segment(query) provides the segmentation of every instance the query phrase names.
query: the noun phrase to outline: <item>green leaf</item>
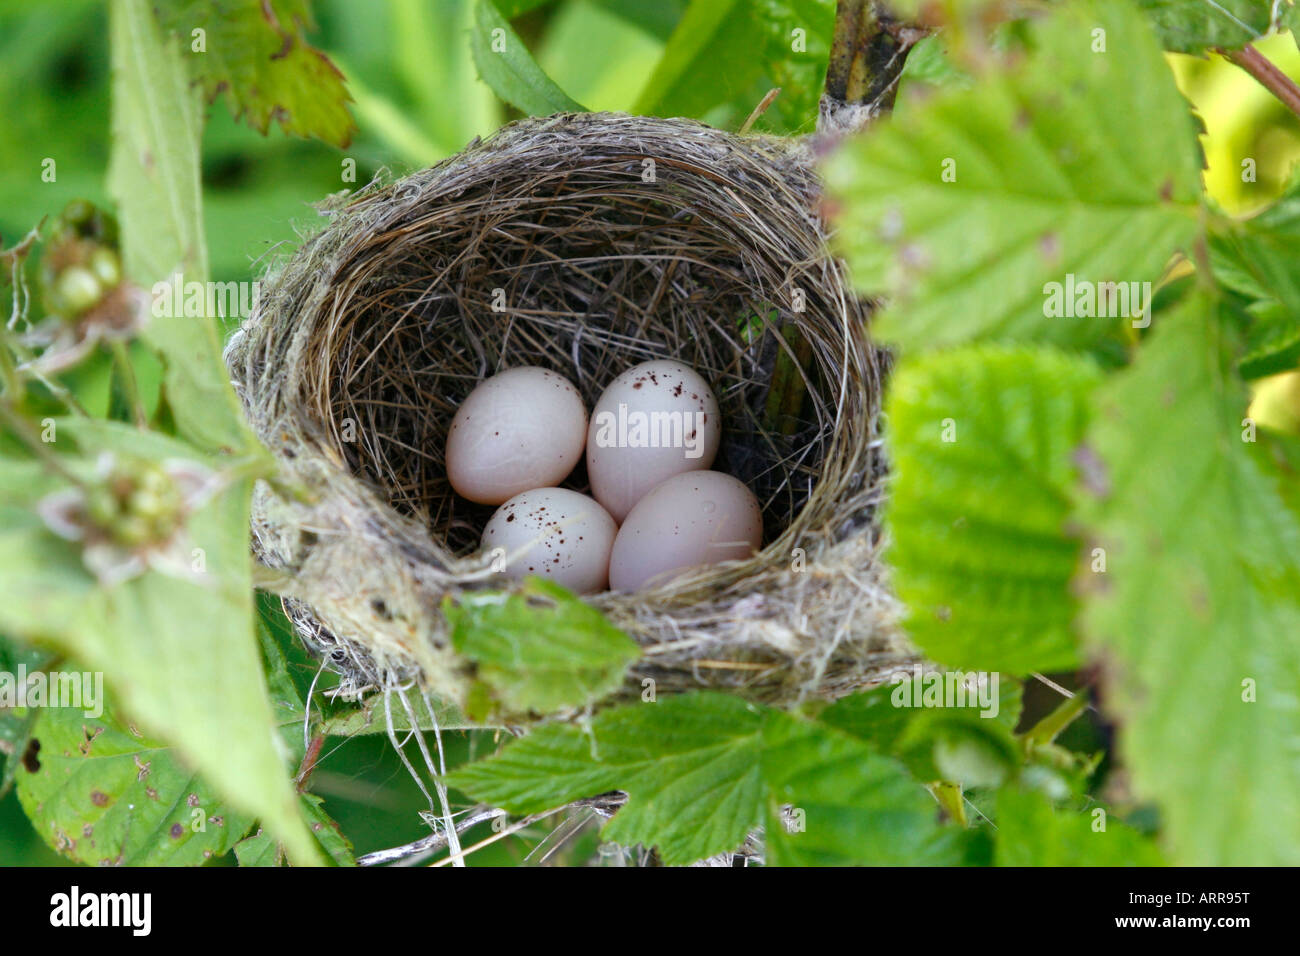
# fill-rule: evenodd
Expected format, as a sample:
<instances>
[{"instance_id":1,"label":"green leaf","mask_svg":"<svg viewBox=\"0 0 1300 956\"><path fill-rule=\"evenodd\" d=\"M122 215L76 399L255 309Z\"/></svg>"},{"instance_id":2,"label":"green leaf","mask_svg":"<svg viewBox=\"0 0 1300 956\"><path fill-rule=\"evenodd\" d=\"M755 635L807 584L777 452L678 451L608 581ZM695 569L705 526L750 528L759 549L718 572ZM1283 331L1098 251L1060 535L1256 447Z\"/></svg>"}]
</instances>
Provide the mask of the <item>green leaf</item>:
<instances>
[{"instance_id":1,"label":"green leaf","mask_svg":"<svg viewBox=\"0 0 1300 956\"><path fill-rule=\"evenodd\" d=\"M1279 6L1278 25L1280 29L1288 30L1296 42L1300 45L1300 5L1291 0L1284 0Z\"/></svg>"},{"instance_id":2,"label":"green leaf","mask_svg":"<svg viewBox=\"0 0 1300 956\"><path fill-rule=\"evenodd\" d=\"M256 602L256 631L275 723L281 730L281 736L293 761L300 761L305 753L303 733L307 710L305 702L311 684L301 687L292 674L287 649L296 644L297 638L292 625L276 602L267 595L258 595Z\"/></svg>"},{"instance_id":3,"label":"green leaf","mask_svg":"<svg viewBox=\"0 0 1300 956\"><path fill-rule=\"evenodd\" d=\"M1247 379L1259 378L1294 369L1300 360L1300 313L1292 312L1280 303L1264 301L1255 304L1248 310L1253 318L1238 366L1240 373Z\"/></svg>"},{"instance_id":4,"label":"green leaf","mask_svg":"<svg viewBox=\"0 0 1300 956\"><path fill-rule=\"evenodd\" d=\"M300 795L303 807L303 814L315 838L325 852L329 859L339 866L356 866L352 844L342 832L338 824L323 809L323 799L313 794L305 793Z\"/></svg>"},{"instance_id":5,"label":"green leaf","mask_svg":"<svg viewBox=\"0 0 1300 956\"><path fill-rule=\"evenodd\" d=\"M1005 672L1016 675L1069 668L1079 661L1071 624L1076 609L1067 589L1078 559L1079 543L1068 534L1073 478L1072 453L1085 430L1088 394L1101 377L1090 361L1027 347L976 346L924 355L902 365L892 382L887 404L894 478L886 519L893 543L886 555L894 570L897 592L908 608L907 631L929 657L951 668Z\"/></svg>"},{"instance_id":6,"label":"green leaf","mask_svg":"<svg viewBox=\"0 0 1300 956\"><path fill-rule=\"evenodd\" d=\"M1106 575L1087 575L1083 621L1088 643L1105 664L1108 708L1122 723L1118 747L1138 796L1158 803L1175 863L1205 865L1297 864L1300 860L1300 740L1295 731L1300 681L1300 520L1280 494L1281 478L1242 425L1248 397L1232 371L1232 344L1215 318L1215 304L1199 293L1162 318L1132 367L1100 389L1088 442L1098 462L1080 502L1080 514L1109 558Z\"/></svg>"},{"instance_id":7,"label":"green leaf","mask_svg":"<svg viewBox=\"0 0 1300 956\"><path fill-rule=\"evenodd\" d=\"M301 684L292 672L294 663L304 664L306 656L290 623L276 600L262 594L258 602L258 633L275 721L280 729L285 748L296 762L301 762L306 751L302 732L306 715L305 700L311 689L311 683ZM322 797L301 791L298 795L301 814L327 859L340 866L355 866L351 845L335 821L324 811ZM266 866L283 865L286 855L283 847L264 827L234 847L241 866ZM298 662L290 661L289 651L298 651ZM319 734L327 732L319 725L314 725L313 732Z\"/></svg>"},{"instance_id":8,"label":"green leaf","mask_svg":"<svg viewBox=\"0 0 1300 956\"><path fill-rule=\"evenodd\" d=\"M1274 8L1287 9L1285 2L1279 4L1271 0L1137 0L1137 6L1154 26L1165 49L1176 52L1199 53L1214 47L1237 49L1267 33L1271 26L1271 13Z\"/></svg>"},{"instance_id":9,"label":"green leaf","mask_svg":"<svg viewBox=\"0 0 1300 956\"><path fill-rule=\"evenodd\" d=\"M475 11L475 25L471 35L471 49L480 75L502 99L529 115L543 116L559 112L585 111L584 107L565 94L541 69L499 8L497 0L478 0Z\"/></svg>"},{"instance_id":10,"label":"green leaf","mask_svg":"<svg viewBox=\"0 0 1300 956\"><path fill-rule=\"evenodd\" d=\"M1162 866L1164 861L1158 849L1150 839L1117 819L1109 818L1100 806L1086 813L1055 807L1042 795L1005 787L998 795L995 864L1001 866L1078 867L1107 866Z\"/></svg>"},{"instance_id":11,"label":"green leaf","mask_svg":"<svg viewBox=\"0 0 1300 956\"><path fill-rule=\"evenodd\" d=\"M633 111L641 114L703 118L722 126L738 126L773 87L782 90L759 125L781 132L811 132L816 119L834 25L834 4L828 0L692 0L667 42L662 58L648 81Z\"/></svg>"},{"instance_id":12,"label":"green leaf","mask_svg":"<svg viewBox=\"0 0 1300 956\"><path fill-rule=\"evenodd\" d=\"M233 847L238 864L242 867L273 867L284 865L279 845L264 830L259 829L256 833L242 840Z\"/></svg>"},{"instance_id":13,"label":"green leaf","mask_svg":"<svg viewBox=\"0 0 1300 956\"><path fill-rule=\"evenodd\" d=\"M19 644L0 634L0 798L4 797L10 789L19 766L28 752L32 729L40 712L31 708L18 708L16 703L19 678L44 669L55 657L47 650ZM6 696L12 691L14 698L11 702Z\"/></svg>"},{"instance_id":14,"label":"green leaf","mask_svg":"<svg viewBox=\"0 0 1300 956\"><path fill-rule=\"evenodd\" d=\"M555 0L493 0L499 11L506 19L513 19L540 7L551 5Z\"/></svg>"},{"instance_id":15,"label":"green leaf","mask_svg":"<svg viewBox=\"0 0 1300 956\"><path fill-rule=\"evenodd\" d=\"M477 798L519 813L539 812L567 802L616 790L628 792L629 799L603 831L607 839L657 846L666 863L687 863L740 846L760 814L762 732L770 711L735 698L713 693L700 693L606 711L596 718L587 734L577 727L556 724L541 727L492 758L463 767L450 775L449 784Z\"/></svg>"},{"instance_id":16,"label":"green leaf","mask_svg":"<svg viewBox=\"0 0 1300 956\"><path fill-rule=\"evenodd\" d=\"M1282 476L1279 491L1291 514L1300 516L1300 437L1264 428L1258 431L1259 448L1256 454L1261 459L1262 467L1273 474Z\"/></svg>"},{"instance_id":17,"label":"green leaf","mask_svg":"<svg viewBox=\"0 0 1300 956\"><path fill-rule=\"evenodd\" d=\"M86 864L146 866L197 865L227 852L249 828L252 818L229 807L205 781L184 766L175 753L160 742L146 737L108 709L99 717L88 717L76 707L47 707L41 710L34 733L40 744L37 770L21 769L16 779L19 799L37 831L52 848L74 861Z\"/></svg>"},{"instance_id":18,"label":"green leaf","mask_svg":"<svg viewBox=\"0 0 1300 956\"><path fill-rule=\"evenodd\" d=\"M1210 237L1209 245L1212 269L1219 283L1250 300L1247 310L1252 319L1240 365L1241 373L1251 379L1294 368L1300 357L1300 268L1294 251L1300 242L1300 166L1296 166L1281 199L1250 219L1230 223Z\"/></svg>"},{"instance_id":19,"label":"green leaf","mask_svg":"<svg viewBox=\"0 0 1300 956\"><path fill-rule=\"evenodd\" d=\"M112 115L113 144L107 186L117 203L127 276L146 290L179 272L187 283L208 279L207 252L203 235L199 157L202 116L197 92L191 90L176 42L164 35L145 0L114 0L110 5L110 43L113 64ZM165 386L169 405L180 433L208 451L222 448L245 449L255 446L222 362L219 337L212 317L196 318L183 315L154 316L146 332L146 339L162 353L166 365Z\"/></svg>"},{"instance_id":20,"label":"green leaf","mask_svg":"<svg viewBox=\"0 0 1300 956\"><path fill-rule=\"evenodd\" d=\"M838 731L717 693L703 692L605 711L585 730L569 725L545 725L491 758L458 769L448 783L474 797L519 813L539 812L570 801L615 790L627 792L628 800L603 830L604 837L622 844L655 845L666 864L683 864L737 848L754 827L767 821L776 862L921 862L937 858L941 850L934 804L897 764ZM786 802L803 810L804 831L780 836L770 832Z\"/></svg>"},{"instance_id":21,"label":"green leaf","mask_svg":"<svg viewBox=\"0 0 1300 956\"><path fill-rule=\"evenodd\" d=\"M386 734L388 729L388 720L382 696L373 696L361 707L343 709L330 715L319 727L319 732L330 736L349 737L373 734ZM436 701L434 705L438 731L459 730L480 730L490 725L470 721L455 705ZM391 718L394 731L401 732L411 729L411 723L403 707L396 703L391 709ZM416 709L416 723L419 730L431 733L435 728L427 713L421 707Z\"/></svg>"},{"instance_id":22,"label":"green leaf","mask_svg":"<svg viewBox=\"0 0 1300 956\"><path fill-rule=\"evenodd\" d=\"M356 866L352 845L343 834L337 823L323 810L323 799L311 793L302 793L300 797L302 813L318 843L329 859L337 866ZM283 865L285 861L284 849L263 829L259 828L257 832L236 844L234 850L240 867L270 867Z\"/></svg>"},{"instance_id":23,"label":"green leaf","mask_svg":"<svg viewBox=\"0 0 1300 956\"><path fill-rule=\"evenodd\" d=\"M27 507L58 484L32 469L30 463L5 461L0 469L0 486L8 490L0 533L0 631L50 643L105 674L123 709L147 731L171 743L233 806L260 817L286 843L300 863L315 860L315 848L298 815L296 801L274 739L274 724L253 629L252 587L247 539L250 480L238 480L190 518L188 532L206 567L201 584L151 571L111 589L99 586L83 566L77 544L56 538ZM216 467L176 441L115 423L73 419L56 421L58 443L79 447L84 472L102 451L115 450L158 460L185 459Z\"/></svg>"},{"instance_id":24,"label":"green leaf","mask_svg":"<svg viewBox=\"0 0 1300 956\"><path fill-rule=\"evenodd\" d=\"M900 80L900 90L906 90L911 83L922 83L932 90L970 87L974 81L973 77L954 62L945 49L943 36L931 35L917 42L909 52ZM906 109L906 99L901 94L896 108Z\"/></svg>"},{"instance_id":25,"label":"green leaf","mask_svg":"<svg viewBox=\"0 0 1300 956\"><path fill-rule=\"evenodd\" d=\"M964 691L965 696L957 700L937 695L947 681L958 681L971 675L936 672L921 677L911 676L899 682L842 698L817 716L821 723L838 729L870 745L872 749L900 759L917 780L924 781L942 780L944 775L934 762L935 745L959 739L976 738L1008 758L1008 767L1017 760L1011 735L1020 716L1022 685L1016 680L997 675L997 695L985 709L979 696L990 693L992 685L986 681L981 691Z\"/></svg>"},{"instance_id":26,"label":"green leaf","mask_svg":"<svg viewBox=\"0 0 1300 956\"><path fill-rule=\"evenodd\" d=\"M599 612L554 583L531 576L520 594L472 593L446 599L443 607L454 648L477 664L477 675L500 705L510 713L531 712L546 714L563 708L588 706L619 687L628 665L640 655L639 646L611 624ZM470 718L485 716L471 712Z\"/></svg>"},{"instance_id":27,"label":"green leaf","mask_svg":"<svg viewBox=\"0 0 1300 956\"><path fill-rule=\"evenodd\" d=\"M762 771L766 792L765 861L773 866L944 865L958 862L962 831L937 825L935 801L891 760L871 751L859 741L817 725L779 715L770 719L763 736Z\"/></svg>"},{"instance_id":28,"label":"green leaf","mask_svg":"<svg viewBox=\"0 0 1300 956\"><path fill-rule=\"evenodd\" d=\"M286 133L306 137L313 136L340 148L347 148L357 128L347 110L349 98L343 76L326 55L306 42L304 31L315 27L308 0L193 0L156 5L164 26L182 40L186 64L211 103L225 92L232 116L243 119L265 136L273 119ZM204 30L203 49L195 50L194 30Z\"/></svg>"},{"instance_id":29,"label":"green leaf","mask_svg":"<svg viewBox=\"0 0 1300 956\"><path fill-rule=\"evenodd\" d=\"M684 14L687 7L687 0L660 0L650 5L641 0L594 0L597 5L635 25L651 36L666 41Z\"/></svg>"},{"instance_id":30,"label":"green leaf","mask_svg":"<svg viewBox=\"0 0 1300 956\"><path fill-rule=\"evenodd\" d=\"M973 87L942 93L876 126L834 155L824 173L841 209L837 240L860 290L889 298L889 306L872 328L876 337L914 349L934 348L974 339L1029 340L1084 347L1116 333L1126 321L1112 308L1110 318L1053 316L1049 282L1064 285L1070 275L1091 285L1118 281L1124 290L1159 279L1169 257L1196 234L1201 188L1195 127L1162 54L1139 15L1125 4L1062 6L1031 29L1032 51L978 78ZM1106 30L1106 52L1092 52L1094 27Z\"/></svg>"},{"instance_id":31,"label":"green leaf","mask_svg":"<svg viewBox=\"0 0 1300 956\"><path fill-rule=\"evenodd\" d=\"M307 654L277 598L262 593L258 600L258 633L275 721L294 761L301 761L305 751L303 729L306 718L306 700L320 665ZM370 696L357 706L313 700L311 734L345 737L386 733L388 725L383 694ZM453 704L431 701L439 731L484 729L485 725L473 723ZM392 728L400 733L412 727L404 708L397 702L391 708ZM432 733L435 727L426 709L422 706L416 708L416 727Z\"/></svg>"},{"instance_id":32,"label":"green leaf","mask_svg":"<svg viewBox=\"0 0 1300 956\"><path fill-rule=\"evenodd\" d=\"M86 573L75 545L54 537L31 512L19 507L20 499L8 499L0 511L0 593L7 603L0 607L0 628L19 637L39 639L48 634L61 634L72 628L80 615L85 601L94 595L94 580ZM51 491L57 486L33 463L0 461L0 486L26 481L32 490Z\"/></svg>"}]
</instances>

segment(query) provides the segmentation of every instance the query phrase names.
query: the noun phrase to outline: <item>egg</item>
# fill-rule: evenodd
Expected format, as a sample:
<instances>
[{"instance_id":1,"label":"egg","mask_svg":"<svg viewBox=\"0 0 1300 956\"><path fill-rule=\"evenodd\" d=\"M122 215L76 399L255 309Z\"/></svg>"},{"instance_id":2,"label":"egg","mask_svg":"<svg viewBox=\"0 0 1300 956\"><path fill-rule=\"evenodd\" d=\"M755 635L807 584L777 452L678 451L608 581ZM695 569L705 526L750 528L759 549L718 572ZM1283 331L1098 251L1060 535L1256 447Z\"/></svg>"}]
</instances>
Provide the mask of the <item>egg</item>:
<instances>
[{"instance_id":1,"label":"egg","mask_svg":"<svg viewBox=\"0 0 1300 956\"><path fill-rule=\"evenodd\" d=\"M721 434L720 408L706 381L686 365L669 359L642 363L620 374L604 391L593 410L587 434L587 467L593 496L620 522L640 499L653 488L673 475L710 468L716 456Z\"/></svg>"},{"instance_id":2,"label":"egg","mask_svg":"<svg viewBox=\"0 0 1300 956\"><path fill-rule=\"evenodd\" d=\"M636 503L619 530L610 556L609 583L613 590L632 591L649 584L664 584L676 572L693 567L749 557L760 547L762 535L762 514L757 498L743 483L731 476L715 471L697 471L677 475L657 485Z\"/></svg>"},{"instance_id":3,"label":"egg","mask_svg":"<svg viewBox=\"0 0 1300 956\"><path fill-rule=\"evenodd\" d=\"M483 380L468 396L454 415L447 438L445 459L448 479L457 493L476 503L499 505L523 491L560 484L581 458L586 434L587 418L581 395L565 377L540 367L515 367Z\"/></svg>"},{"instance_id":4,"label":"egg","mask_svg":"<svg viewBox=\"0 0 1300 956\"><path fill-rule=\"evenodd\" d=\"M489 552L500 550L494 557L504 562L504 574L514 578L536 575L548 578L580 594L592 593L606 589L610 554L617 530L615 522L594 499L574 491L558 488L536 488L511 497L489 519L482 536L482 547Z\"/></svg>"}]
</instances>

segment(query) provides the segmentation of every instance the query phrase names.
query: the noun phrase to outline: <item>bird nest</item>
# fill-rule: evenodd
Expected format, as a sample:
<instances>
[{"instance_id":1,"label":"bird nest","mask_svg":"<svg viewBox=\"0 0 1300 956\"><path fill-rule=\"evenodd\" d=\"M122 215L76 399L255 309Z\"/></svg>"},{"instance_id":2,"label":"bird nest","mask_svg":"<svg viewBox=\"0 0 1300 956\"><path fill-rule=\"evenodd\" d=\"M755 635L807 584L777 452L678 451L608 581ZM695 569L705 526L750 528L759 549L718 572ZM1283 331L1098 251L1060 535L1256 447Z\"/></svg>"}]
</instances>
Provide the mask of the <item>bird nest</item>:
<instances>
[{"instance_id":1,"label":"bird nest","mask_svg":"<svg viewBox=\"0 0 1300 956\"><path fill-rule=\"evenodd\" d=\"M414 681L426 692L463 704L476 668L453 649L441 607L469 590L521 588L496 576L477 546L490 509L459 498L448 484L443 458L448 428L459 402L486 376L520 365L545 366L572 380L590 407L617 373L649 359L679 359L708 379L720 402L724 432L715 468L744 480L762 502L766 544L755 557L694 570L664 585L633 593L606 592L583 598L641 645L643 655L628 674L624 692L640 694L646 677L662 692L717 687L770 703L837 694L886 680L915 659L896 627L896 604L884 584L877 516L883 467L876 430L883 358L866 336L870 306L850 293L842 265L829 255L809 147L798 141L729 134L692 121L579 113L518 122L429 169L324 204L327 224L265 278L257 308L227 348L227 361L255 429L284 465L284 479L254 495L254 537L259 559L277 572L288 610L304 639L340 672L347 692ZM565 486L586 491L581 464Z\"/></svg>"}]
</instances>

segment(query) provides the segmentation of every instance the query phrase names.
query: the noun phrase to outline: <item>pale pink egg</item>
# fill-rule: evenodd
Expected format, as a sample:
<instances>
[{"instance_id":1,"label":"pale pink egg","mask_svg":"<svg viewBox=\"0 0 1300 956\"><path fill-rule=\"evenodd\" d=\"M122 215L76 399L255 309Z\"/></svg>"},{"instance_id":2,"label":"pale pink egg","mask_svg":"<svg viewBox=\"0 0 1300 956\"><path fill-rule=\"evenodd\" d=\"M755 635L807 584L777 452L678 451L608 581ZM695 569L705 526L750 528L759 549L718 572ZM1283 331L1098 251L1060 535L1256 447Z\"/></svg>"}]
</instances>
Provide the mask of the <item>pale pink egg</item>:
<instances>
[{"instance_id":1,"label":"pale pink egg","mask_svg":"<svg viewBox=\"0 0 1300 956\"><path fill-rule=\"evenodd\" d=\"M610 556L609 583L612 590L631 591L649 584L659 586L684 569L752 556L762 544L762 518L760 506L754 494L737 478L715 471L698 471L675 475L650 490L632 509L619 530Z\"/></svg>"},{"instance_id":2,"label":"pale pink egg","mask_svg":"<svg viewBox=\"0 0 1300 956\"><path fill-rule=\"evenodd\" d=\"M487 523L482 538L482 547L504 566L500 568L508 577L517 578L535 575L551 579L579 594L592 593L606 589L610 554L617 529L615 522L595 500L578 492L557 488L538 488L513 496L496 511Z\"/></svg>"},{"instance_id":3,"label":"pale pink egg","mask_svg":"<svg viewBox=\"0 0 1300 956\"><path fill-rule=\"evenodd\" d=\"M639 364L616 377L605 390L593 410L587 433L587 465L593 496L620 522L640 499L655 486L677 474L710 468L717 454L721 433L720 408L707 382L685 364L669 360L657 360Z\"/></svg>"},{"instance_id":4,"label":"pale pink egg","mask_svg":"<svg viewBox=\"0 0 1300 956\"><path fill-rule=\"evenodd\" d=\"M455 414L448 434L445 459L448 478L455 491L469 500L496 506L522 491L556 485L563 481L581 458L586 435L586 411L580 394L564 376L539 367L516 367L484 380L470 393Z\"/></svg>"}]
</instances>

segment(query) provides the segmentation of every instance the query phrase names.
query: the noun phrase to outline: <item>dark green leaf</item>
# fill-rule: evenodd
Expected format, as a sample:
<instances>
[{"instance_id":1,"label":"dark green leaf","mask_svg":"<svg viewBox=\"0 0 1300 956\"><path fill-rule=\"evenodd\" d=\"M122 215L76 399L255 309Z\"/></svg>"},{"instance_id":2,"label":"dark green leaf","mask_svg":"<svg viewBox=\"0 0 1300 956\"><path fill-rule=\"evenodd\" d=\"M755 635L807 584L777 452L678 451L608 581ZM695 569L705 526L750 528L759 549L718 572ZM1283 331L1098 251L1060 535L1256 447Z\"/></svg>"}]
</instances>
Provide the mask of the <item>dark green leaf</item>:
<instances>
[{"instance_id":1,"label":"dark green leaf","mask_svg":"<svg viewBox=\"0 0 1300 956\"><path fill-rule=\"evenodd\" d=\"M829 0L692 0L669 38L661 60L639 98L635 111L641 114L703 118L722 126L738 126L773 87L781 90L760 125L781 132L811 132L817 116L817 108L825 76L834 24L834 4Z\"/></svg>"},{"instance_id":2,"label":"dark green leaf","mask_svg":"<svg viewBox=\"0 0 1300 956\"><path fill-rule=\"evenodd\" d=\"M923 781L941 780L944 774L935 766L934 749L937 743L969 737L979 737L1012 762L1018 760L1011 738L1021 710L1021 683L1001 675L965 675L934 672L923 677L908 677L898 683L847 696L817 715L820 722L860 739L877 751L900 759L916 779ZM961 698L940 695L946 684L973 677L984 677L984 685L976 690L964 684ZM986 709L980 702L981 696L991 694L990 676L998 678L997 693Z\"/></svg>"},{"instance_id":3,"label":"dark green leaf","mask_svg":"<svg viewBox=\"0 0 1300 956\"><path fill-rule=\"evenodd\" d=\"M1280 303L1264 301L1256 304L1250 309L1253 319L1238 367L1244 377L1251 379L1272 375L1294 369L1300 360L1300 313L1294 312Z\"/></svg>"},{"instance_id":4,"label":"dark green leaf","mask_svg":"<svg viewBox=\"0 0 1300 956\"><path fill-rule=\"evenodd\" d=\"M688 5L687 0L657 0L653 3L647 3L643 0L595 0L600 6L619 16L660 40L667 40L684 14Z\"/></svg>"},{"instance_id":5,"label":"dark green leaf","mask_svg":"<svg viewBox=\"0 0 1300 956\"><path fill-rule=\"evenodd\" d=\"M323 809L323 799L311 793L304 793L299 796L303 816L328 859L338 866L357 866L351 844L343 834L338 825ZM247 867L270 867L284 865L286 861L283 849L264 829L259 828L256 833L235 844L234 850L240 866Z\"/></svg>"},{"instance_id":6,"label":"dark green leaf","mask_svg":"<svg viewBox=\"0 0 1300 956\"><path fill-rule=\"evenodd\" d=\"M1085 813L1056 807L1043 796L1029 792L1007 788L998 793L995 862L998 866L1078 867L1083 866L1162 866L1164 862L1158 849L1151 840L1117 819L1110 818L1103 807L1095 807Z\"/></svg>"},{"instance_id":7,"label":"dark green leaf","mask_svg":"<svg viewBox=\"0 0 1300 956\"><path fill-rule=\"evenodd\" d=\"M766 863L779 866L940 865L957 863L961 854L961 830L938 826L935 801L891 759L881 756L851 737L781 715L770 720L763 737L762 768L766 792Z\"/></svg>"},{"instance_id":8,"label":"dark green leaf","mask_svg":"<svg viewBox=\"0 0 1300 956\"><path fill-rule=\"evenodd\" d=\"M1197 53L1216 47L1231 49L1241 48L1269 31L1271 12L1276 7L1287 11L1286 0L1279 4L1271 0L1137 0L1137 5L1154 25L1164 47L1171 51Z\"/></svg>"},{"instance_id":9,"label":"dark green leaf","mask_svg":"<svg viewBox=\"0 0 1300 956\"><path fill-rule=\"evenodd\" d=\"M1294 368L1300 356L1300 263L1295 252L1300 245L1300 166L1297 166L1281 198L1261 213L1245 220L1231 223L1211 236L1209 245L1213 271L1219 283L1249 299L1247 311L1252 319L1240 365L1242 374L1251 379Z\"/></svg>"},{"instance_id":10,"label":"dark green leaf","mask_svg":"<svg viewBox=\"0 0 1300 956\"><path fill-rule=\"evenodd\" d=\"M585 111L584 107L565 94L541 69L500 10L496 0L478 0L475 11L475 26L470 38L474 59L480 75L502 99L529 115L547 115L559 112Z\"/></svg>"}]
</instances>

